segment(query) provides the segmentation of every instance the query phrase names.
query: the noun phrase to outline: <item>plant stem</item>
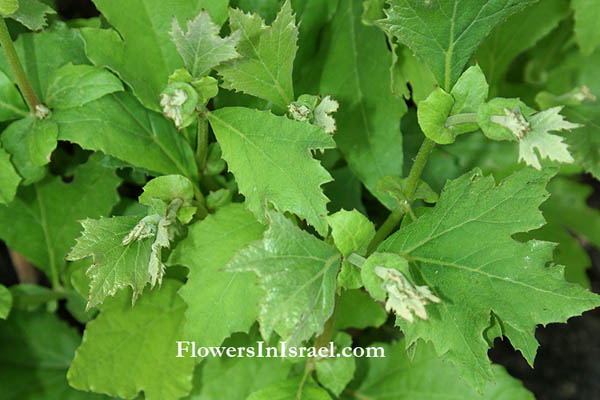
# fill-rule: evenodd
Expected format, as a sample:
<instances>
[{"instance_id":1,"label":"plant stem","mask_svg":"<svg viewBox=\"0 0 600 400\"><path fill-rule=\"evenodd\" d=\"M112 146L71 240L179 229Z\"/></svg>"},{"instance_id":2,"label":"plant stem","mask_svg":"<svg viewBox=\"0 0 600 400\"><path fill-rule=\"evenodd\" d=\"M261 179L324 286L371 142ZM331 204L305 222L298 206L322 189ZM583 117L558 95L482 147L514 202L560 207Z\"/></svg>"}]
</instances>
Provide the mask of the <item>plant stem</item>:
<instances>
[{"instance_id":1,"label":"plant stem","mask_svg":"<svg viewBox=\"0 0 600 400\"><path fill-rule=\"evenodd\" d=\"M462 124L471 123L477 123L477 114L475 113L464 113L460 114L457 114L449 116L446 121L445 126L445 127L449 127Z\"/></svg>"},{"instance_id":2,"label":"plant stem","mask_svg":"<svg viewBox=\"0 0 600 400\"><path fill-rule=\"evenodd\" d=\"M206 165L208 150L208 120L205 118L199 118L198 123L197 131L196 154L196 159L197 165L201 173L203 172Z\"/></svg>"},{"instance_id":3,"label":"plant stem","mask_svg":"<svg viewBox=\"0 0 600 400\"><path fill-rule=\"evenodd\" d=\"M412 202L417 186L425 166L430 155L435 146L435 142L428 138L425 138L419 150L408 176L405 188L405 196L409 199L409 203Z\"/></svg>"},{"instance_id":4,"label":"plant stem","mask_svg":"<svg viewBox=\"0 0 600 400\"><path fill-rule=\"evenodd\" d=\"M405 189L405 195L408 200L409 206L412 201L414 195L423 170L432 151L435 146L435 142L426 137L418 152L407 179ZM392 211L392 212L377 231L375 236L368 247L367 255L370 255L387 237L395 228L399 223L406 211L405 207L401 206Z\"/></svg>"},{"instance_id":5,"label":"plant stem","mask_svg":"<svg viewBox=\"0 0 600 400\"><path fill-rule=\"evenodd\" d=\"M358 254L356 253L352 253L347 257L344 260L359 268L361 270L363 266L366 261L366 259Z\"/></svg>"},{"instance_id":6,"label":"plant stem","mask_svg":"<svg viewBox=\"0 0 600 400\"><path fill-rule=\"evenodd\" d=\"M16 82L32 113L36 113L36 107L41 104L32 87L27 77L17 54L11 37L6 24L4 18L0 16L0 44L4 50L9 64L16 80Z\"/></svg>"}]
</instances>

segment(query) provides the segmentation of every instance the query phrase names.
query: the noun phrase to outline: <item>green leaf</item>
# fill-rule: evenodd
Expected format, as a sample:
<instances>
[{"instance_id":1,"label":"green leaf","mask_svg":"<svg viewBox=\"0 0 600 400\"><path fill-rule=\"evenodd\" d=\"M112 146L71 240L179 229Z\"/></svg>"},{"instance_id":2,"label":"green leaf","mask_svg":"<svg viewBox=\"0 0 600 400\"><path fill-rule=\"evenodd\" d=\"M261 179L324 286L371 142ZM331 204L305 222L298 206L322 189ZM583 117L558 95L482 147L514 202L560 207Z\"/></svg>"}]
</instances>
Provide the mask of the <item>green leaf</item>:
<instances>
[{"instance_id":1,"label":"green leaf","mask_svg":"<svg viewBox=\"0 0 600 400\"><path fill-rule=\"evenodd\" d=\"M454 100L454 104L451 111L451 115L462 113L476 113L480 105L484 103L488 97L489 87L484 74L478 64L467 69L460 77L450 92ZM478 130L479 126L474 122L469 124L461 124L449 128L455 136L460 134Z\"/></svg>"},{"instance_id":2,"label":"green leaf","mask_svg":"<svg viewBox=\"0 0 600 400\"><path fill-rule=\"evenodd\" d=\"M187 237L179 243L170 256L168 264L173 266L179 264L188 267L190 271L186 285L180 291L181 296L187 304L185 334L186 339L195 341L202 346L218 346L234 332L247 332L257 318L259 311L258 304L264 293L257 285L256 275L250 273L232 272L224 270L225 265L240 250L253 241L260 239L264 227L257 223L253 215L244 209L242 205L234 203L224 207L206 218L191 225Z\"/></svg>"},{"instance_id":3,"label":"green leaf","mask_svg":"<svg viewBox=\"0 0 600 400\"><path fill-rule=\"evenodd\" d=\"M57 14L55 10L46 4L38 0L20 0L18 9L5 17L16 20L31 30L36 31L46 27L47 23L46 19L48 15L52 15Z\"/></svg>"},{"instance_id":4,"label":"green leaf","mask_svg":"<svg viewBox=\"0 0 600 400\"><path fill-rule=\"evenodd\" d=\"M170 33L171 39L175 44L179 53L184 61L187 70L192 76L197 77L204 75L213 68L226 61L229 61L238 57L236 46L240 38L238 33L222 39L219 35L220 26L213 22L208 12L202 11L192 20L187 22L187 31L184 33L176 18L173 19L172 27Z\"/></svg>"},{"instance_id":5,"label":"green leaf","mask_svg":"<svg viewBox=\"0 0 600 400\"><path fill-rule=\"evenodd\" d=\"M344 260L337 278L337 285L345 289L357 289L363 286L362 280L361 278L360 269L354 265Z\"/></svg>"},{"instance_id":6,"label":"green leaf","mask_svg":"<svg viewBox=\"0 0 600 400\"><path fill-rule=\"evenodd\" d=\"M88 218L81 222L84 230L67 257L71 262L93 256L94 263L86 273L91 279L87 308L95 306L103 302L106 296L113 295L119 290L129 286L133 289L132 306L142 293L147 283L153 288L157 282L161 285L165 269L162 259L162 248L169 248L178 226L174 225L177 212L184 200L177 198L167 205L158 199L152 199L158 202L153 202L146 216L120 216L95 220Z\"/></svg>"},{"instance_id":7,"label":"green leaf","mask_svg":"<svg viewBox=\"0 0 600 400\"><path fill-rule=\"evenodd\" d=\"M236 50L241 57L229 63L224 64L216 69L224 80L222 84L224 88L243 92L269 101L283 109L294 100L292 78L293 64L297 48L298 31L289 0L282 7L275 20L270 27L265 27L263 20L257 14L249 15L237 9L231 9L229 19L231 27L235 34L241 36Z\"/></svg>"},{"instance_id":8,"label":"green leaf","mask_svg":"<svg viewBox=\"0 0 600 400\"><path fill-rule=\"evenodd\" d=\"M46 95L46 105L50 107L62 109L78 107L97 99L107 94L124 90L121 81L115 76L109 72L100 68L87 65L76 65L68 64L55 71L50 80Z\"/></svg>"},{"instance_id":9,"label":"green leaf","mask_svg":"<svg viewBox=\"0 0 600 400\"><path fill-rule=\"evenodd\" d=\"M381 304L375 301L367 294L361 290L343 290L339 298L338 308L336 316L335 327L336 330L342 330L350 328L363 329L370 327L378 328L386 322L387 318L387 314Z\"/></svg>"},{"instance_id":10,"label":"green leaf","mask_svg":"<svg viewBox=\"0 0 600 400\"><path fill-rule=\"evenodd\" d=\"M56 301L65 297L65 292L54 291L54 290L34 284L22 283L10 287L10 291L13 299L13 308L26 311L33 311L46 304L52 301Z\"/></svg>"},{"instance_id":11,"label":"green leaf","mask_svg":"<svg viewBox=\"0 0 600 400\"><path fill-rule=\"evenodd\" d=\"M388 18L379 22L383 29L413 50L420 59L427 64L436 77L439 84L446 90L450 90L462 72L463 68L479 45L495 26L511 15L536 2L536 0L476 0L466 3L459 0L440 0L433 2L425 2L418 0L388 0L389 8L384 10Z\"/></svg>"},{"instance_id":12,"label":"green leaf","mask_svg":"<svg viewBox=\"0 0 600 400\"><path fill-rule=\"evenodd\" d=\"M484 103L488 96L489 87L484 74L478 64L469 68L462 74L453 87L450 93L454 99L454 103L451 114L466 113L472 113L477 111L480 105Z\"/></svg>"},{"instance_id":13,"label":"green leaf","mask_svg":"<svg viewBox=\"0 0 600 400\"><path fill-rule=\"evenodd\" d=\"M386 192L396 199L401 204L409 200L405 193L405 189L407 181L407 178L402 178L395 176L385 176L378 181L377 190L380 192ZM415 200L422 200L428 203L437 203L438 195L424 180L419 180L416 187L415 192L413 196Z\"/></svg>"},{"instance_id":14,"label":"green leaf","mask_svg":"<svg viewBox=\"0 0 600 400\"><path fill-rule=\"evenodd\" d=\"M0 13L3 14L11 14L15 12L19 7L19 3L18 0L0 0Z\"/></svg>"},{"instance_id":15,"label":"green leaf","mask_svg":"<svg viewBox=\"0 0 600 400\"><path fill-rule=\"evenodd\" d=\"M587 289L591 288L590 280L587 274L587 270L592 264L591 260L587 252L580 244L577 238L573 235L559 223L553 222L552 214L544 213L545 218L549 221L547 225L539 229L522 234L519 234L516 238L521 241L534 240L540 240L557 243L557 245L554 249L554 259L555 263L565 266L565 279L569 282L577 283Z\"/></svg>"},{"instance_id":16,"label":"green leaf","mask_svg":"<svg viewBox=\"0 0 600 400\"><path fill-rule=\"evenodd\" d=\"M600 44L600 39L598 33L597 17L600 12L600 4L594 1L586 0L573 0L571 3L571 7L575 13L575 37L580 48L584 55L590 55Z\"/></svg>"},{"instance_id":17,"label":"green leaf","mask_svg":"<svg viewBox=\"0 0 600 400\"><path fill-rule=\"evenodd\" d=\"M328 358L320 359L315 366L318 381L326 388L332 392L335 396L339 396L347 385L352 379L355 371L356 365L354 357ZM348 334L340 331L333 340L337 351L345 347L351 347L352 343L352 337Z\"/></svg>"},{"instance_id":18,"label":"green leaf","mask_svg":"<svg viewBox=\"0 0 600 400\"><path fill-rule=\"evenodd\" d=\"M89 400L101 400L110 399L106 396L87 393L78 391L70 387L66 378L66 373L73 358L75 349L81 341L81 337L75 328L60 319L54 314L45 311L29 312L14 310L7 321L0 321L0 374L4 377L0 382L0 390L5 400L40 399Z\"/></svg>"},{"instance_id":19,"label":"green leaf","mask_svg":"<svg viewBox=\"0 0 600 400\"><path fill-rule=\"evenodd\" d=\"M436 88L437 84L435 77L426 65L419 61L410 48L401 45L396 52L396 60L391 70L392 78L392 90L397 97L401 95L406 99L411 98L418 105L423 100ZM410 88L406 85L410 83Z\"/></svg>"},{"instance_id":20,"label":"green leaf","mask_svg":"<svg viewBox=\"0 0 600 400\"><path fill-rule=\"evenodd\" d=\"M0 136L0 142L7 153L9 152L13 167L23 179L23 185L28 185L41 180L46 176L47 169L42 166L32 164L30 156L31 142L35 142L35 139L48 139L49 137L38 135L42 131L33 129L36 125L39 127L38 119L31 116L18 120L12 123L4 130ZM54 136L54 144L56 147L56 136Z\"/></svg>"},{"instance_id":21,"label":"green leaf","mask_svg":"<svg viewBox=\"0 0 600 400\"><path fill-rule=\"evenodd\" d=\"M267 386L251 394L246 400L287 400L297 398L304 400L331 400L331 398L327 392L316 384L310 376L299 390L302 380L301 376L296 378L292 378L276 383Z\"/></svg>"},{"instance_id":22,"label":"green leaf","mask_svg":"<svg viewBox=\"0 0 600 400\"><path fill-rule=\"evenodd\" d=\"M194 196L193 186L190 180L180 175L168 175L155 178L146 183L143 188L143 192L138 199L141 204L151 206L151 199L158 199L164 202L170 202L176 199L180 199L186 202L191 202Z\"/></svg>"},{"instance_id":23,"label":"green leaf","mask_svg":"<svg viewBox=\"0 0 600 400\"><path fill-rule=\"evenodd\" d=\"M43 103L45 102L46 92L51 79L56 70L70 62L74 64L88 64L89 61L84 52L84 44L77 30L69 29L62 23L57 23L51 28L38 33L21 33L15 42L15 48L30 83L35 92ZM14 76L3 51L0 54L0 70L14 82Z\"/></svg>"},{"instance_id":24,"label":"green leaf","mask_svg":"<svg viewBox=\"0 0 600 400\"><path fill-rule=\"evenodd\" d=\"M10 160L10 155L0 146L0 205L10 203L15 197L21 178L17 173L13 165Z\"/></svg>"},{"instance_id":25,"label":"green leaf","mask_svg":"<svg viewBox=\"0 0 600 400\"><path fill-rule=\"evenodd\" d=\"M512 16L505 22L495 28L477 50L475 57L485 72L493 88L502 88L501 84L511 63L519 54L532 47L541 39L547 35L558 26L559 22L569 15L569 4L561 0L543 0L519 13Z\"/></svg>"},{"instance_id":26,"label":"green leaf","mask_svg":"<svg viewBox=\"0 0 600 400\"><path fill-rule=\"evenodd\" d=\"M188 394L192 387L192 378L194 367L194 359L190 357L177 358L175 342L183 337L185 303L176 293L182 284L175 281L166 279L160 291L155 291L140 299L135 308L131 308L129 299L131 293L123 292L105 302L98 317L87 324L82 343L78 350L66 376L70 385L80 390L99 392L126 399L134 399L142 390L147 400L176 400Z\"/></svg>"},{"instance_id":27,"label":"green leaf","mask_svg":"<svg viewBox=\"0 0 600 400\"><path fill-rule=\"evenodd\" d=\"M252 393L265 386L285 380L290 372L291 363L275 358L264 358L238 357L230 358L225 356L216 358L212 357L203 361L203 368L197 368L194 377L194 387L190 395L186 400L213 400L217 399L244 400ZM237 334L223 344L224 346L239 347L253 347L258 355L257 345L245 335Z\"/></svg>"},{"instance_id":28,"label":"green leaf","mask_svg":"<svg viewBox=\"0 0 600 400\"><path fill-rule=\"evenodd\" d=\"M563 107L553 107L553 108L537 113L530 118L531 131L527 132L524 137L520 140L519 153L519 161L523 161L537 169L542 169L536 150L539 152L539 159L549 158L551 160L568 163L575 161L568 150L567 142L565 144L561 136L548 134L551 131L572 130L581 126L570 122L559 114Z\"/></svg>"},{"instance_id":29,"label":"green leaf","mask_svg":"<svg viewBox=\"0 0 600 400\"><path fill-rule=\"evenodd\" d=\"M0 319L6 319L11 311L12 305L12 297L11 293L4 285L0 285Z\"/></svg>"},{"instance_id":30,"label":"green leaf","mask_svg":"<svg viewBox=\"0 0 600 400\"><path fill-rule=\"evenodd\" d=\"M600 113L597 105L584 105L577 107L569 107L564 110L564 115L571 121L581 124L582 126L568 135L566 141L569 147L569 151L574 159L576 164L580 165L597 179L600 179Z\"/></svg>"},{"instance_id":31,"label":"green leaf","mask_svg":"<svg viewBox=\"0 0 600 400\"><path fill-rule=\"evenodd\" d=\"M466 381L481 389L494 376L487 356L488 344L482 334L489 325L491 311L501 322L504 334L532 365L538 344L534 335L535 327L553 322L562 322L600 304L598 296L586 291L579 286L565 282L562 267L546 266L552 259L553 244L536 241L519 243L512 239L513 234L539 228L545 222L537 207L547 198L545 186L552 172L541 172L527 168L513 174L496 186L492 177L483 177L477 170L447 183L436 206L430 211L386 240L377 250L396 253L409 260L419 284L424 283L441 299L441 303L427 306L429 321L416 320L412 325L399 318L397 322L406 336L408 345L413 345L420 339L433 342L437 353L454 362Z\"/></svg>"},{"instance_id":32,"label":"green leaf","mask_svg":"<svg viewBox=\"0 0 600 400\"><path fill-rule=\"evenodd\" d=\"M385 4L385 0L363 0L363 10L361 20L363 24L371 25L375 24L375 21L380 19L384 17L383 8Z\"/></svg>"},{"instance_id":33,"label":"green leaf","mask_svg":"<svg viewBox=\"0 0 600 400\"><path fill-rule=\"evenodd\" d=\"M446 121L454 106L454 100L452 96L441 88L437 88L426 99L419 103L417 111L419 124L425 136L437 143L442 144L449 144L454 142L455 138L453 131L446 126Z\"/></svg>"},{"instance_id":34,"label":"green leaf","mask_svg":"<svg viewBox=\"0 0 600 400\"><path fill-rule=\"evenodd\" d=\"M340 257L335 248L301 230L281 214L269 212L270 225L262 240L251 245L238 253L227 265L227 270L240 272L253 271L258 275L261 285L267 294L262 300L259 318L261 333L265 340L269 339L274 329L289 346L294 346L322 332L324 324L333 312L337 275Z\"/></svg>"},{"instance_id":35,"label":"green leaf","mask_svg":"<svg viewBox=\"0 0 600 400\"><path fill-rule=\"evenodd\" d=\"M0 139L5 150L12 155L11 159L14 165L19 174L23 177L25 186L40 180L46 175L46 170L43 166L49 162L51 154L57 146L58 128L57 124L51 120L41 120L31 116L14 122L2 133Z\"/></svg>"},{"instance_id":36,"label":"green leaf","mask_svg":"<svg viewBox=\"0 0 600 400\"><path fill-rule=\"evenodd\" d=\"M4 73L0 71L0 121L8 121L29 116L29 111L22 98L16 86Z\"/></svg>"},{"instance_id":37,"label":"green leaf","mask_svg":"<svg viewBox=\"0 0 600 400\"><path fill-rule=\"evenodd\" d=\"M356 398L387 400L411 400L416 399L441 400L450 398L464 400L500 400L504 399L519 400L534 400L534 396L523 387L522 383L508 374L504 368L498 365L491 366L496 377L496 382L490 382L483 389L482 393L477 392L467 385L453 366L440 360L436 355L432 345L421 345L412 359L408 357L404 349L405 345L404 341L399 341L391 344L374 343L373 346L381 348L385 351L385 358L367 358L359 360L368 367L367 376L354 391Z\"/></svg>"},{"instance_id":38,"label":"green leaf","mask_svg":"<svg viewBox=\"0 0 600 400\"><path fill-rule=\"evenodd\" d=\"M375 229L373 224L362 214L356 210L348 211L342 210L326 218L332 229L331 234L334 240L336 246L343 256L346 257L355 252L361 255L365 255L367 250L367 246L375 235Z\"/></svg>"},{"instance_id":39,"label":"green leaf","mask_svg":"<svg viewBox=\"0 0 600 400\"><path fill-rule=\"evenodd\" d=\"M361 255L365 255L367 250L368 245L375 235L375 229L373 224L362 214L356 210L349 211L341 210L327 218L332 230L332 235L335 245L344 257L348 257L351 253L355 252ZM360 270L355 266L344 260L342 265L342 269L338 277L338 284L343 287L349 289L353 289L361 287Z\"/></svg>"},{"instance_id":40,"label":"green leaf","mask_svg":"<svg viewBox=\"0 0 600 400\"><path fill-rule=\"evenodd\" d=\"M161 115L145 109L130 93L124 92L105 96L81 107L65 110L58 110L53 113L52 119L59 124L59 139L76 143L85 149L98 150L132 164L162 174L180 174L195 182L197 175L197 169L192 151L182 134L178 133L174 126Z\"/></svg>"},{"instance_id":41,"label":"green leaf","mask_svg":"<svg viewBox=\"0 0 600 400\"><path fill-rule=\"evenodd\" d=\"M334 140L320 128L307 123L294 121L282 116L275 116L269 112L235 107L229 107L212 112L209 116L210 123L223 152L223 158L227 161L229 169L235 176L241 193L245 196L248 207L257 217L260 222L265 222L265 208L269 202L280 212L289 211L303 218L323 236L327 234L326 207L327 200L319 186L331 180L330 174L311 156L311 150L334 148Z\"/></svg>"},{"instance_id":42,"label":"green leaf","mask_svg":"<svg viewBox=\"0 0 600 400\"><path fill-rule=\"evenodd\" d=\"M111 25L119 32L120 36L114 31L91 28L83 28L81 32L86 44L86 54L95 65L111 69L132 87L134 93L144 106L159 111L159 95L166 85L170 73L183 66L183 62L169 36L169 31L173 18L182 21L192 18L202 11L203 1L185 1L181 0L166 2L159 0L132 0L125 3L115 0L94 0L94 4ZM140 65L140 60L144 60L144 65Z\"/></svg>"},{"instance_id":43,"label":"green leaf","mask_svg":"<svg viewBox=\"0 0 600 400\"><path fill-rule=\"evenodd\" d=\"M176 211L176 216L180 223L187 224L192 220L198 209L196 200L194 202L194 190L193 185L190 180L180 175L169 175L155 178L148 182L143 188L144 192L139 197L139 203L143 205L149 206L151 210L156 209L155 204L155 200L159 200L163 202L158 210L162 211L164 204L168 204L174 201L181 202Z\"/></svg>"},{"instance_id":44,"label":"green leaf","mask_svg":"<svg viewBox=\"0 0 600 400\"><path fill-rule=\"evenodd\" d=\"M389 70L391 55L387 47L384 35L376 27L366 26L361 22L362 0L342 0L330 26L324 33L322 49L324 62L318 89L321 93L330 95L340 103L340 108L336 115L338 128L335 139L350 168L371 193L392 210L396 204L390 196L383 196L376 191L377 180L386 175L402 175L402 135L399 128L399 120L406 111L406 104L392 94Z\"/></svg>"},{"instance_id":45,"label":"green leaf","mask_svg":"<svg viewBox=\"0 0 600 400\"><path fill-rule=\"evenodd\" d=\"M0 236L9 247L17 251L39 268L47 272L52 280L63 268L65 263L64 258L73 245L80 230L79 220L87 217L96 218L102 215L107 215L118 200L116 189L120 182L113 170L101 167L101 156L93 155L88 162L74 169L73 180L69 183L64 183L61 177L51 175L39 182L19 189L18 195L13 202L6 206L0 206Z\"/></svg>"}]
</instances>

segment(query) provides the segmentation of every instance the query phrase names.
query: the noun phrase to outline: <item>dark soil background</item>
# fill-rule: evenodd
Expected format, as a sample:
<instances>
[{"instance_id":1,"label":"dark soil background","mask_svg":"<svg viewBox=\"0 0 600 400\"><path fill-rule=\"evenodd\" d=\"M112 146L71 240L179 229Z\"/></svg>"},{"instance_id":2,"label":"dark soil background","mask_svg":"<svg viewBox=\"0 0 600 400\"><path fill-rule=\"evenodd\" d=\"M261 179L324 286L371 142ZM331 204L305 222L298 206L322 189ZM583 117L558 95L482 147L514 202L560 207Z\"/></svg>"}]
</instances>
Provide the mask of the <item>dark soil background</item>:
<instances>
[{"instance_id":1,"label":"dark soil background","mask_svg":"<svg viewBox=\"0 0 600 400\"><path fill-rule=\"evenodd\" d=\"M538 400L589 400L600 399L600 341L597 337L600 333L600 309L585 313L583 316L570 319L567 324L554 324L536 329L536 336L540 344L535 364L535 369L531 369L518 352L514 350L508 341L497 340L494 347L490 352L490 356L494 362L504 365L511 375L522 380L527 388L533 392ZM99 14L90 0L57 0L56 4L59 15L64 19L79 18L88 18ZM0 241L0 277L3 284L10 285L17 282L6 247ZM600 250L590 247L589 252L594 264L588 272L594 292L600 293ZM600 209L600 185L591 178L587 181L596 187L595 195L590 200L590 205Z\"/></svg>"}]
</instances>

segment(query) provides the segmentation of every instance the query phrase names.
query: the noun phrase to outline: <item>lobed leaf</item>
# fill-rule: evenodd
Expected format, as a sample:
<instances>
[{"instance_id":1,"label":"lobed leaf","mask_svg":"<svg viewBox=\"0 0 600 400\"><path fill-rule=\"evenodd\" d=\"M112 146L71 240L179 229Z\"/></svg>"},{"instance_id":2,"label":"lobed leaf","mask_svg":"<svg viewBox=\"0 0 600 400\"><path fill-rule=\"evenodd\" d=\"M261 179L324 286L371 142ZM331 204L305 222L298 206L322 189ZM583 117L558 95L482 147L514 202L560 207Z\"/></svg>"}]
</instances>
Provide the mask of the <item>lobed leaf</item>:
<instances>
[{"instance_id":1,"label":"lobed leaf","mask_svg":"<svg viewBox=\"0 0 600 400\"><path fill-rule=\"evenodd\" d=\"M261 334L265 340L269 340L274 330L289 346L295 346L321 332L325 323L333 312L337 275L340 257L335 248L301 230L281 214L269 212L270 225L262 240L253 244L239 252L227 265L227 270L240 272L253 271L258 276L260 284L266 293L261 302L259 318Z\"/></svg>"},{"instance_id":2,"label":"lobed leaf","mask_svg":"<svg viewBox=\"0 0 600 400\"><path fill-rule=\"evenodd\" d=\"M331 180L330 174L311 156L311 150L334 148L334 140L320 128L307 123L294 121L282 116L276 116L267 111L261 111L238 107L228 107L211 112L208 118L223 152L223 157L236 178L240 191L246 198L247 207L257 216L259 222L266 222L266 209L270 203L281 212L291 212L303 218L323 236L327 234L326 205L328 200L319 186Z\"/></svg>"},{"instance_id":3,"label":"lobed leaf","mask_svg":"<svg viewBox=\"0 0 600 400\"><path fill-rule=\"evenodd\" d=\"M466 64L479 45L495 26L512 14L519 12L529 5L533 4L538 0L478 0L467 2L459 0L437 0L433 1L409 0L388 0L389 8L384 10L388 18L378 21L384 30L412 49L422 62L427 64L435 76L440 86L449 91L454 85Z\"/></svg>"},{"instance_id":4,"label":"lobed leaf","mask_svg":"<svg viewBox=\"0 0 600 400\"><path fill-rule=\"evenodd\" d=\"M234 34L239 35L240 39L237 48L240 58L220 66L217 70L223 79L224 88L243 92L269 101L283 109L294 100L294 94L292 80L293 64L297 48L298 31L289 0L283 5L275 20L270 27L266 27L263 20L257 15L246 14L239 9L230 9L229 21Z\"/></svg>"},{"instance_id":5,"label":"lobed leaf","mask_svg":"<svg viewBox=\"0 0 600 400\"><path fill-rule=\"evenodd\" d=\"M433 345L421 345L410 359L404 349L406 345L402 340L391 344L375 343L371 346L383 349L385 358L369 358L361 359L363 365L368 365L368 371L358 387L353 390L357 398L375 398L379 400L439 400L453 398L464 400L533 400L534 396L517 380L509 375L504 368L498 365L492 366L497 381L486 384L481 393L474 390L465 383L461 378L458 371L452 365L445 363L437 357Z\"/></svg>"},{"instance_id":6,"label":"lobed leaf","mask_svg":"<svg viewBox=\"0 0 600 400\"><path fill-rule=\"evenodd\" d=\"M427 285L441 301L440 305L428 305L429 321L416 320L412 325L398 318L397 322L406 336L408 345L413 345L420 339L433 342L437 353L454 362L467 382L481 389L494 376L487 355L488 344L482 334L490 324L491 311L501 323L502 332L532 365L538 344L534 335L536 325L562 321L600 304L598 296L564 280L562 267L546 266L552 259L553 246L545 242L534 241L519 243L512 239L513 234L538 228L545 222L537 207L548 197L544 187L553 172L540 172L530 169L524 169L513 174L496 186L492 177L483 177L477 170L447 183L436 206L429 212L391 236L379 247L379 251L393 252L407 259L418 271L416 278Z\"/></svg>"},{"instance_id":7,"label":"lobed leaf","mask_svg":"<svg viewBox=\"0 0 600 400\"><path fill-rule=\"evenodd\" d=\"M187 31L184 33L176 18L173 19L172 27L170 33L171 38L175 45L185 64L187 71L194 77L199 77L206 74L213 68L226 61L229 61L238 57L236 46L239 40L239 34L234 34L226 38L220 38L219 33L220 27L213 22L208 12L202 10L193 20L187 21Z\"/></svg>"}]
</instances>

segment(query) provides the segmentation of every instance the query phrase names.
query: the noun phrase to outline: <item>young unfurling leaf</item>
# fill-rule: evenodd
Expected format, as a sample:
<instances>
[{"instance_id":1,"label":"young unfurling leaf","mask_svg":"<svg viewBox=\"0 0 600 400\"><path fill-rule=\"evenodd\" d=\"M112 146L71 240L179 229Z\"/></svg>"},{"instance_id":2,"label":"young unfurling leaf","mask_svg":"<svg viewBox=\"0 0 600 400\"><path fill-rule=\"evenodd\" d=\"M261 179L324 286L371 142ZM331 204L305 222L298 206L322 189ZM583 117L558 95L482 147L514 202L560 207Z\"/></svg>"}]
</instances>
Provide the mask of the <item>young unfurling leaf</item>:
<instances>
[{"instance_id":1,"label":"young unfurling leaf","mask_svg":"<svg viewBox=\"0 0 600 400\"><path fill-rule=\"evenodd\" d=\"M479 108L477 119L485 135L496 140L511 140L519 142L519 160L537 169L541 169L540 159L548 158L555 161L570 163L574 161L563 138L549 133L551 131L571 130L580 127L581 125L566 121L560 113L562 107L560 106L536 113L518 99L506 99L496 98ZM539 151L539 158L535 151Z\"/></svg>"},{"instance_id":2,"label":"young unfurling leaf","mask_svg":"<svg viewBox=\"0 0 600 400\"><path fill-rule=\"evenodd\" d=\"M320 96L304 95L299 97L297 101L293 102L288 105L288 110L292 118L298 121L306 121L318 126L322 127L325 132L332 134L337 129L335 119L329 114L336 112L339 107L339 103L335 100L328 96L321 99Z\"/></svg>"},{"instance_id":3,"label":"young unfurling leaf","mask_svg":"<svg viewBox=\"0 0 600 400\"><path fill-rule=\"evenodd\" d=\"M270 27L266 27L263 20L255 14L247 14L237 9L231 9L229 19L233 32L241 38L237 46L237 51L241 56L230 62L223 64L216 69L224 80L223 87L262 98L284 109L294 98L292 79L293 63L297 49L298 30L289 0L283 5L275 20Z\"/></svg>"},{"instance_id":4,"label":"young unfurling leaf","mask_svg":"<svg viewBox=\"0 0 600 400\"><path fill-rule=\"evenodd\" d=\"M383 280L383 287L388 294L388 299L386 303L386 309L388 312L393 310L395 314L409 322L414 322L413 314L419 318L425 320L429 319L425 307L429 302L440 303L440 299L431 293L427 286L415 286L399 271L392 269L379 266L375 266L375 274Z\"/></svg>"},{"instance_id":5,"label":"young unfurling leaf","mask_svg":"<svg viewBox=\"0 0 600 400\"><path fill-rule=\"evenodd\" d=\"M129 286L133 289L132 303L135 304L137 297L141 295L147 283L153 287L161 284L165 271L165 266L162 261L162 248L168 248L178 229L176 219L180 210L184 207L193 207L189 205L193 194L192 184L185 177L174 175L157 178L149 182L139 199L140 203L149 206L147 215L139 216L120 216L96 220L88 219L82 221L83 231L76 244L67 257L70 260L77 260L93 256L94 263L85 274L91 278L87 309L102 303L106 296L113 295L119 290ZM189 217L182 222L189 222Z\"/></svg>"},{"instance_id":6,"label":"young unfurling leaf","mask_svg":"<svg viewBox=\"0 0 600 400\"><path fill-rule=\"evenodd\" d=\"M213 22L208 12L203 10L192 20L187 22L187 30L185 34L176 18L173 19L172 27L170 32L171 38L175 44L179 53L183 59L186 67L190 74L194 77L199 77L206 74L213 68L224 62L238 57L236 46L240 38L239 32L234 32L231 36L224 38L219 37L219 26Z\"/></svg>"},{"instance_id":7,"label":"young unfurling leaf","mask_svg":"<svg viewBox=\"0 0 600 400\"><path fill-rule=\"evenodd\" d=\"M531 117L529 122L531 127L529 132L525 133L524 137L520 139L519 152L519 160L523 161L537 169L541 169L541 165L535 150L538 150L540 159L548 158L555 161L570 163L574 161L568 149L567 143L564 143L561 136L550 134L550 131L558 132L564 130L570 131L581 126L581 125L566 121L563 116L559 114L563 107L555 107L535 114Z\"/></svg>"}]
</instances>

